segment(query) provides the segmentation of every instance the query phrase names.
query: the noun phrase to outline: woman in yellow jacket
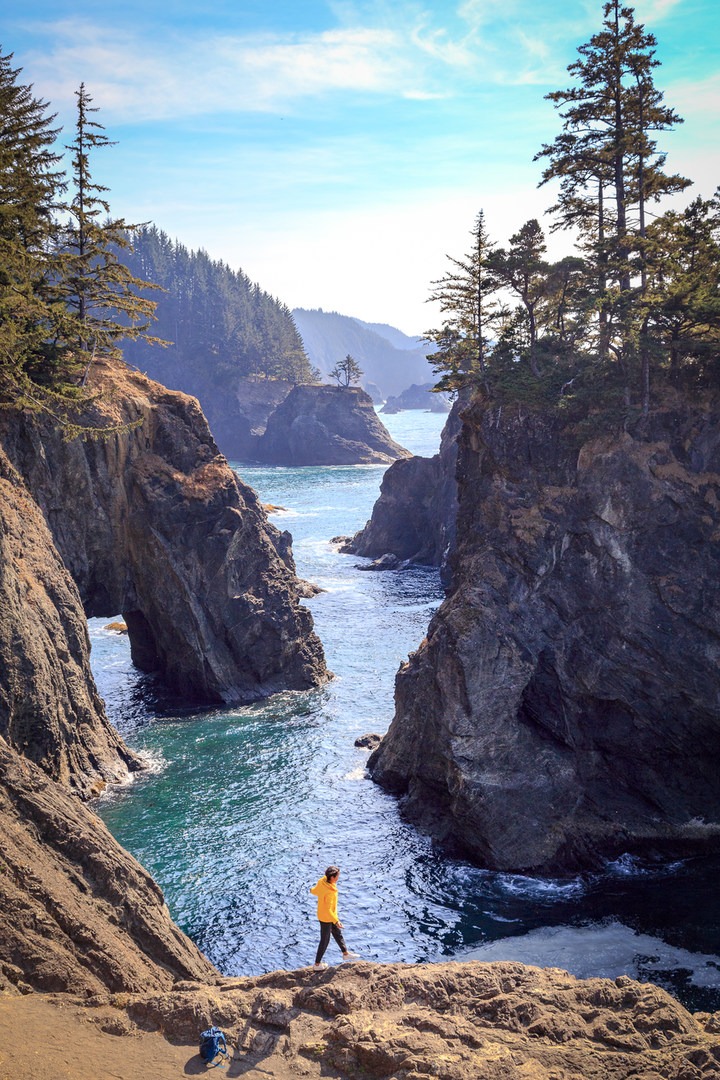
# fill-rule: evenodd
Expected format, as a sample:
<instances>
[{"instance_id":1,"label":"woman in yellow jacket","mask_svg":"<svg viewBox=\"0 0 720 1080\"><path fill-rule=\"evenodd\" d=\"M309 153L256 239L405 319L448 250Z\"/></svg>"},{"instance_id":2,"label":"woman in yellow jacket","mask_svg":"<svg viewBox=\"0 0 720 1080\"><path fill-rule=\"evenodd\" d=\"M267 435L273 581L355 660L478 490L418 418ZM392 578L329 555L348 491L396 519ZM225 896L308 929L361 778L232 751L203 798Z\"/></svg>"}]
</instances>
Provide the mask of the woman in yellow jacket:
<instances>
[{"instance_id":1,"label":"woman in yellow jacket","mask_svg":"<svg viewBox=\"0 0 720 1080\"><path fill-rule=\"evenodd\" d=\"M317 968L325 966L321 961L329 943L331 934L342 951L343 959L349 959L354 954L348 950L342 934L342 924L339 920L337 911L338 897L337 882L340 872L337 866L332 865L327 868L324 876L320 878L316 885L310 888L310 892L318 898L317 915L321 929L321 934L314 965Z\"/></svg>"}]
</instances>

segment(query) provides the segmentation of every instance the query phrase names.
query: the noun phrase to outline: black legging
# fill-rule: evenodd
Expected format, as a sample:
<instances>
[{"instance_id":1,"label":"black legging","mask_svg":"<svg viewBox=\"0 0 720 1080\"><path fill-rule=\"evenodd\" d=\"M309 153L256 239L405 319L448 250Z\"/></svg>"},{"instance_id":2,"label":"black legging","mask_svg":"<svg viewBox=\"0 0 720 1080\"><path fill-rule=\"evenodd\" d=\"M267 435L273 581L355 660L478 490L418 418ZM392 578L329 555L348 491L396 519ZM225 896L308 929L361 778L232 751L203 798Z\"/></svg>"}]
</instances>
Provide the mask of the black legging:
<instances>
[{"instance_id":1,"label":"black legging","mask_svg":"<svg viewBox=\"0 0 720 1080\"><path fill-rule=\"evenodd\" d=\"M348 950L341 931L337 924L330 922L326 922L320 921L321 934L320 941L316 954L315 963L319 964L329 944L331 933L344 955Z\"/></svg>"}]
</instances>

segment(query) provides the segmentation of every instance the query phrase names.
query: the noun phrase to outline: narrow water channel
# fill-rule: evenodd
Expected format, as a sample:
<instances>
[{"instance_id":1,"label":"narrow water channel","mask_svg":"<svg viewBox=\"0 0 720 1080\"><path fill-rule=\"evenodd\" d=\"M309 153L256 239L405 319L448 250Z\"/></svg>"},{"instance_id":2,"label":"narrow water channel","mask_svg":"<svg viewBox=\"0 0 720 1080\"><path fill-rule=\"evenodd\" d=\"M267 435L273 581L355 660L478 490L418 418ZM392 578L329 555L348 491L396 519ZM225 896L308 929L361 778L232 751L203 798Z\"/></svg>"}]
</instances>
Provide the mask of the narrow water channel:
<instances>
[{"instance_id":1,"label":"narrow water channel","mask_svg":"<svg viewBox=\"0 0 720 1080\"><path fill-rule=\"evenodd\" d=\"M252 707L196 712L164 709L153 681L132 669L126 639L103 628L111 620L91 620L93 670L111 718L130 744L148 755L154 770L101 800L99 812L118 839L148 868L162 887L174 919L226 975L252 974L311 963L316 943L315 905L307 890L331 861L342 867L340 910L350 946L368 960L414 962L473 955L561 966L582 975L626 973L660 982L694 1008L720 1008L720 904L717 887L718 860L649 868L626 859L609 866L603 874L566 881L539 880L488 872L444 857L399 818L396 803L365 776L366 753L353 746L357 735L385 731L392 716L394 672L423 636L443 593L435 570L371 573L357 569L360 558L338 554L329 539L356 531L369 516L384 470L373 466L292 469L237 467L266 503L284 507L272 520L292 532L298 572L325 590L308 602L335 678L321 690L280 695ZM409 412L383 418L394 437L416 453L431 454L437 448L443 416Z\"/></svg>"}]
</instances>

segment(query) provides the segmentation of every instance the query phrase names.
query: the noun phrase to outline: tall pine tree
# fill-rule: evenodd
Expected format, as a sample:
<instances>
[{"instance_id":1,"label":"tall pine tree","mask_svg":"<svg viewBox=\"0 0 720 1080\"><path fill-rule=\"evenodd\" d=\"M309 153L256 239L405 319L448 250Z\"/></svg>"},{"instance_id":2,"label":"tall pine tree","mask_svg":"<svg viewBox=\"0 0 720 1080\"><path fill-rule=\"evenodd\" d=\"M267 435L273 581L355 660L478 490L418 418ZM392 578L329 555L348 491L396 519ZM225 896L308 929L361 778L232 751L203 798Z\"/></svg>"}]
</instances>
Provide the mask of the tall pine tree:
<instances>
[{"instance_id":1,"label":"tall pine tree","mask_svg":"<svg viewBox=\"0 0 720 1080\"><path fill-rule=\"evenodd\" d=\"M13 55L0 55L0 406L37 406L47 387L64 384L67 372L52 346L50 328L52 320L52 251L56 233L55 214L65 186L55 142L58 132L45 102L34 96L32 87L18 81L22 70L12 67Z\"/></svg>"},{"instance_id":2,"label":"tall pine tree","mask_svg":"<svg viewBox=\"0 0 720 1080\"><path fill-rule=\"evenodd\" d=\"M649 351L645 339L648 323L647 312L635 301L646 294L648 273L646 213L648 204L687 187L690 181L681 176L664 172L665 154L658 150L655 133L669 129L682 121L654 85L653 72L660 65L655 55L656 38L635 22L633 10L614 0L604 3L602 29L578 49L580 58L568 67L575 85L548 95L563 116L563 130L553 143L543 147L537 156L549 159L541 181L560 180L560 197L555 207L561 227L579 226L591 267L595 269L595 305L598 312L598 352L604 356L612 353L622 364L627 378L632 377L634 361L640 363L643 405L647 409L649 397Z\"/></svg>"},{"instance_id":3,"label":"tall pine tree","mask_svg":"<svg viewBox=\"0 0 720 1080\"><path fill-rule=\"evenodd\" d=\"M484 213L481 209L471 232L473 244L467 255L462 259L446 256L453 268L433 284L429 300L439 303L441 311L448 316L440 328L428 330L424 335L424 339L436 345L438 350L428 357L435 373L441 376L436 389L444 391L456 390L469 380L479 382L489 391L488 364L494 330L498 325L500 309L495 297L501 285L492 268L493 245L486 229Z\"/></svg>"},{"instance_id":4,"label":"tall pine tree","mask_svg":"<svg viewBox=\"0 0 720 1080\"><path fill-rule=\"evenodd\" d=\"M59 336L86 371L94 356L119 355L118 346L123 339L149 338L147 332L157 304L142 291L155 288L151 283L135 276L120 258L121 251L130 249L132 234L140 227L110 217L110 208L105 196L107 188L93 181L90 162L91 153L114 144L105 135L103 126L91 117L97 111L85 86L81 85L76 93L77 115L74 140L67 148L72 153L70 181L72 198L65 208L67 216L62 233L57 265L56 296L64 308L58 327Z\"/></svg>"}]
</instances>

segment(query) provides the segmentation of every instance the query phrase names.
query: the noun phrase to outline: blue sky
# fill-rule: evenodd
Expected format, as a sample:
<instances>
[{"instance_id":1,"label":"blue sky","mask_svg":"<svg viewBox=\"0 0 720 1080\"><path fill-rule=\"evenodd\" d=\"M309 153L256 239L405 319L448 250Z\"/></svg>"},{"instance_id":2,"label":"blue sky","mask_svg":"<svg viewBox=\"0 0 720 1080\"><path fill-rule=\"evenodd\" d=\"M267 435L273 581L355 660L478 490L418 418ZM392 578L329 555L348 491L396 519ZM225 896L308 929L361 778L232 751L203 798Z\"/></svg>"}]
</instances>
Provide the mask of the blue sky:
<instances>
[{"instance_id":1,"label":"blue sky","mask_svg":"<svg viewBox=\"0 0 720 1080\"><path fill-rule=\"evenodd\" d=\"M552 191L536 188L541 170L532 155L559 131L558 119L544 94L569 84L566 67L601 23L602 0L464 0L460 2L385 0L236 0L139 2L4 0L0 43L70 131L75 88L84 80L114 146L96 154L96 178L109 186L112 213L132 221L150 220L191 248L201 247L248 275L292 307L322 307L418 333L439 321L427 299L430 282L446 272L445 254L463 255L476 213L483 207L491 236L502 244L528 217L541 216L552 201ZM658 39L656 84L686 123L660 138L671 168L695 180L689 194L710 195L720 181L720 4L715 0L641 0L635 14ZM558 254L567 240L555 237L551 249Z\"/></svg>"}]
</instances>

